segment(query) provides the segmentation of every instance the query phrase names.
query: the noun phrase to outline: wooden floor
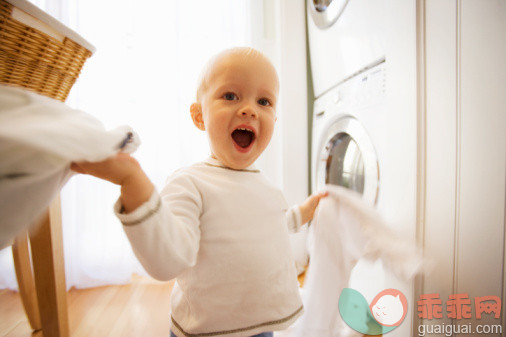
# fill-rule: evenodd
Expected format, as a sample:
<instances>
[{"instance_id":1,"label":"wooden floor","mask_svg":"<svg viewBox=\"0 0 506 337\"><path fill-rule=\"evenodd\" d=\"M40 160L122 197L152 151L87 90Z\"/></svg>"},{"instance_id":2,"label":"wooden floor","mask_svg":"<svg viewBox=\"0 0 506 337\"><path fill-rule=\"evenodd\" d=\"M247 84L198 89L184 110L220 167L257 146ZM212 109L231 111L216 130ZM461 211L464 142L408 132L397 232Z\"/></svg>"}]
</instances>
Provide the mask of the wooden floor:
<instances>
[{"instance_id":1,"label":"wooden floor","mask_svg":"<svg viewBox=\"0 0 506 337\"><path fill-rule=\"evenodd\" d=\"M174 282L158 282L150 278L134 275L131 284L119 286L107 286L80 290L72 289L67 294L70 331L70 337L112 337L169 336L169 297ZM23 309L19 293L8 290L0 290L0 337L43 337L41 332L32 332ZM299 277L299 284L304 284L304 274Z\"/></svg>"},{"instance_id":2,"label":"wooden floor","mask_svg":"<svg viewBox=\"0 0 506 337\"><path fill-rule=\"evenodd\" d=\"M131 284L119 286L108 286L79 290L71 289L68 294L68 308L70 331L70 337L110 337L169 336L169 298L174 282L158 282L150 278L134 275ZM19 293L8 290L0 290L0 337L43 337L42 332L32 332L23 309ZM299 283L302 287L305 277L305 273L298 277Z\"/></svg>"},{"instance_id":3,"label":"wooden floor","mask_svg":"<svg viewBox=\"0 0 506 337\"><path fill-rule=\"evenodd\" d=\"M174 282L158 282L144 277L134 276L132 284L120 286L110 286L79 290L71 289L68 294L68 302L70 333L71 337L116 337L169 336L169 296ZM6 290L0 290L0 337L42 337L42 332L33 333L27 321L18 292Z\"/></svg>"}]
</instances>

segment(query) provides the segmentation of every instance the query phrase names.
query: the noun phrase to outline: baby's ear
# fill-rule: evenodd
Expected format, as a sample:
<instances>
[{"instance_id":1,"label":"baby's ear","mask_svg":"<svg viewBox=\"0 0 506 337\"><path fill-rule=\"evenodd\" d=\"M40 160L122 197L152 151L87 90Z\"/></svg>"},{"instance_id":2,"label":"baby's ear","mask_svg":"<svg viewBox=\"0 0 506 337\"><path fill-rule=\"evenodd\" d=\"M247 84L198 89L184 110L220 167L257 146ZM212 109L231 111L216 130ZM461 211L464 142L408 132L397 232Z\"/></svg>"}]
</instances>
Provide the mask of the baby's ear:
<instances>
[{"instance_id":1,"label":"baby's ear","mask_svg":"<svg viewBox=\"0 0 506 337\"><path fill-rule=\"evenodd\" d=\"M201 104L196 102L191 105L190 110L191 115L194 125L199 129L203 131L205 131L205 127L202 114Z\"/></svg>"}]
</instances>

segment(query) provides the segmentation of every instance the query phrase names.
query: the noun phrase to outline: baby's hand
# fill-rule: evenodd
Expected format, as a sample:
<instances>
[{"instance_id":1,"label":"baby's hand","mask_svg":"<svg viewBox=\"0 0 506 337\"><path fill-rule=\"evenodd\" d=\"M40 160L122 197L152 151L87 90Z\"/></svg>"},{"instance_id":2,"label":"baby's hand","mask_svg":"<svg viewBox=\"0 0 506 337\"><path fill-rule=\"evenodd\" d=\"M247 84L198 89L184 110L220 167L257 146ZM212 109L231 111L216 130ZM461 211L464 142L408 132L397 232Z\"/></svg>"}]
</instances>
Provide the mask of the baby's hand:
<instances>
[{"instance_id":1,"label":"baby's hand","mask_svg":"<svg viewBox=\"0 0 506 337\"><path fill-rule=\"evenodd\" d=\"M136 159L125 153L120 153L101 162L80 162L71 164L71 169L79 173L88 174L121 186L121 194L120 199L126 213L129 213L148 200L153 192L154 186L144 172Z\"/></svg>"},{"instance_id":2,"label":"baby's hand","mask_svg":"<svg viewBox=\"0 0 506 337\"><path fill-rule=\"evenodd\" d=\"M323 192L325 193L314 194L310 196L300 205L299 204L300 213L301 211L302 224L304 224L310 221L313 217L316 209L321 199L327 196L328 196L328 192Z\"/></svg>"},{"instance_id":3,"label":"baby's hand","mask_svg":"<svg viewBox=\"0 0 506 337\"><path fill-rule=\"evenodd\" d=\"M124 182L139 173L142 169L136 159L125 153L119 153L100 162L86 162L72 163L70 168L74 171L79 173L91 175L101 179L106 180L118 185L123 185Z\"/></svg>"}]
</instances>

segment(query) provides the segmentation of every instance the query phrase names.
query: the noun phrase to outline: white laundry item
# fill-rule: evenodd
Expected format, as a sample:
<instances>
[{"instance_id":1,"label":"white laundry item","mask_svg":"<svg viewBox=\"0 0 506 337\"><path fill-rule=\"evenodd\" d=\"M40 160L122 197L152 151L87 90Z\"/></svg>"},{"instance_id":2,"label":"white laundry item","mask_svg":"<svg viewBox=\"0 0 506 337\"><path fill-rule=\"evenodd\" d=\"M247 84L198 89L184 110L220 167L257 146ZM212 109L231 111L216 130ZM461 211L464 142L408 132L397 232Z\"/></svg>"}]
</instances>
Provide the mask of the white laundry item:
<instances>
[{"instance_id":1,"label":"white laundry item","mask_svg":"<svg viewBox=\"0 0 506 337\"><path fill-rule=\"evenodd\" d=\"M354 337L363 335L348 327L341 318L338 305L339 297L342 290L348 286L349 281L352 270L360 258L367 258L372 260L381 259L385 267L399 277L406 280L410 279L420 272L423 264L422 256L415 242L410 239L402 238L383 222L379 213L375 208L365 203L357 193L345 188L334 185L326 185L325 190L329 192L329 196L321 200L312 223L313 234L309 242L310 258L310 263L305 279L303 298L305 312L294 328L293 336L300 337Z\"/></svg>"},{"instance_id":2,"label":"white laundry item","mask_svg":"<svg viewBox=\"0 0 506 337\"><path fill-rule=\"evenodd\" d=\"M90 114L71 108L61 102L23 89L0 85L0 248L6 246L14 236L37 220L73 173L70 169L71 162L84 161L101 161L120 151L131 153L140 145L139 138L129 126L123 126L107 132L101 122Z\"/></svg>"}]
</instances>

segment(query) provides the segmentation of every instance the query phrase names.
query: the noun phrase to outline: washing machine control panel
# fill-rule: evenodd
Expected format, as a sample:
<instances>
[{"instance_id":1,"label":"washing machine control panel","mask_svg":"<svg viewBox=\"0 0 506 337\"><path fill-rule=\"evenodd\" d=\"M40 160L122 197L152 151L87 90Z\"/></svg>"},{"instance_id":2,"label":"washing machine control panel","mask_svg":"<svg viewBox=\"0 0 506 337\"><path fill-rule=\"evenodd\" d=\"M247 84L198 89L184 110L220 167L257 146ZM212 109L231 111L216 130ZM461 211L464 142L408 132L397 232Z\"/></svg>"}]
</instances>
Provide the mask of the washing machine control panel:
<instances>
[{"instance_id":1,"label":"washing machine control panel","mask_svg":"<svg viewBox=\"0 0 506 337\"><path fill-rule=\"evenodd\" d=\"M326 110L331 110L340 104L349 106L353 106L355 110L365 108L382 103L385 98L386 90L386 68L384 62L376 67L362 73L356 74L325 93L316 100L314 106L314 116L322 116Z\"/></svg>"}]
</instances>

